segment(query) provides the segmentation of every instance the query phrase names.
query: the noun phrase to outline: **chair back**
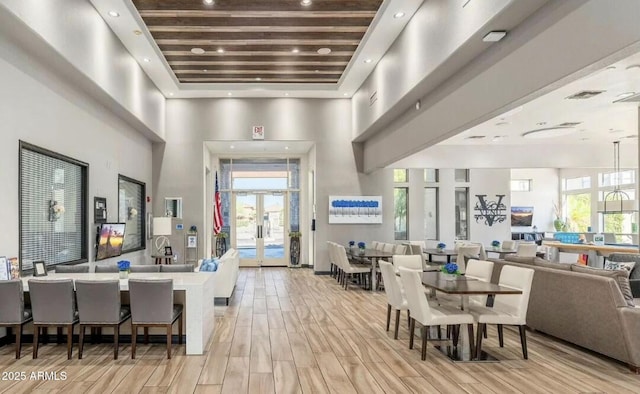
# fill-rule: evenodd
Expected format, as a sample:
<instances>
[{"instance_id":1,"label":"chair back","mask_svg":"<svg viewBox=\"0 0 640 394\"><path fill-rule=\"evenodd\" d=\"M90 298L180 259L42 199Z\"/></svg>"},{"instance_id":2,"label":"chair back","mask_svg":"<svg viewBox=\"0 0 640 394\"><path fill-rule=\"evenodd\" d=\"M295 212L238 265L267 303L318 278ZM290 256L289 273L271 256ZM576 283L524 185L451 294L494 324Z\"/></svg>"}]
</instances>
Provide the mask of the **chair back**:
<instances>
[{"instance_id":1,"label":"chair back","mask_svg":"<svg viewBox=\"0 0 640 394\"><path fill-rule=\"evenodd\" d=\"M408 249L406 245L398 244L394 245L393 253L395 255L406 255L407 253L407 249Z\"/></svg>"},{"instance_id":2,"label":"chair back","mask_svg":"<svg viewBox=\"0 0 640 394\"><path fill-rule=\"evenodd\" d=\"M34 324L72 324L75 320L75 306L74 287L73 280L69 279L45 280L30 279L28 282Z\"/></svg>"},{"instance_id":3,"label":"chair back","mask_svg":"<svg viewBox=\"0 0 640 394\"><path fill-rule=\"evenodd\" d=\"M469 258L473 258L478 259L480 252L480 245L476 245L466 244L468 245L458 247L458 254L456 260L456 264L458 265L458 269L460 273L466 273L466 260Z\"/></svg>"},{"instance_id":4,"label":"chair back","mask_svg":"<svg viewBox=\"0 0 640 394\"><path fill-rule=\"evenodd\" d=\"M380 261L379 263L382 276L384 283L384 288L388 303L390 305L396 309L400 309L404 303L404 299L399 282L398 281L399 279L396 275L394 268L392 264L384 261Z\"/></svg>"},{"instance_id":5,"label":"chair back","mask_svg":"<svg viewBox=\"0 0 640 394\"><path fill-rule=\"evenodd\" d=\"M55 273L89 273L89 265L57 265L53 268L55 268Z\"/></svg>"},{"instance_id":6,"label":"chair back","mask_svg":"<svg viewBox=\"0 0 640 394\"><path fill-rule=\"evenodd\" d=\"M472 245L480 247L479 248L478 256L480 260L487 260L488 257L485 249L484 244L480 243L472 243Z\"/></svg>"},{"instance_id":7,"label":"chair back","mask_svg":"<svg viewBox=\"0 0 640 394\"><path fill-rule=\"evenodd\" d=\"M345 271L349 271L351 267L351 265L348 259L348 258L345 247L343 245L335 244L334 245L334 250L336 261L337 261L339 266Z\"/></svg>"},{"instance_id":8,"label":"chair back","mask_svg":"<svg viewBox=\"0 0 640 394\"><path fill-rule=\"evenodd\" d=\"M0 304L0 323L5 324L20 324L24 319L24 297L22 281L20 280L10 280L6 281L0 281L0 300L3 300Z\"/></svg>"},{"instance_id":9,"label":"chair back","mask_svg":"<svg viewBox=\"0 0 640 394\"><path fill-rule=\"evenodd\" d=\"M375 250L378 250L378 247L380 243L377 241L372 241L371 244L371 248Z\"/></svg>"},{"instance_id":10,"label":"chair back","mask_svg":"<svg viewBox=\"0 0 640 394\"><path fill-rule=\"evenodd\" d=\"M95 273L115 273L119 271L119 269L117 265L96 265L95 268Z\"/></svg>"},{"instance_id":11,"label":"chair back","mask_svg":"<svg viewBox=\"0 0 640 394\"><path fill-rule=\"evenodd\" d=\"M516 249L516 241L512 240L504 240L502 243L502 249L507 250L512 250Z\"/></svg>"},{"instance_id":12,"label":"chair back","mask_svg":"<svg viewBox=\"0 0 640 394\"><path fill-rule=\"evenodd\" d=\"M467 246L469 243L469 241L465 240L455 240L454 243L454 251L458 252L460 248L460 247Z\"/></svg>"},{"instance_id":13,"label":"chair back","mask_svg":"<svg viewBox=\"0 0 640 394\"><path fill-rule=\"evenodd\" d=\"M327 241L328 254L330 263L334 264L335 265L339 268L341 269L342 268L340 264L336 259L334 243L331 241Z\"/></svg>"},{"instance_id":14,"label":"chair back","mask_svg":"<svg viewBox=\"0 0 640 394\"><path fill-rule=\"evenodd\" d=\"M392 258L394 268L396 271L401 267L414 270L422 271L423 267L422 256L412 255L394 255Z\"/></svg>"},{"instance_id":15,"label":"chair back","mask_svg":"<svg viewBox=\"0 0 640 394\"><path fill-rule=\"evenodd\" d=\"M425 245L425 249L436 249L438 244L441 242L438 240L425 240L424 245Z\"/></svg>"},{"instance_id":16,"label":"chair back","mask_svg":"<svg viewBox=\"0 0 640 394\"><path fill-rule=\"evenodd\" d=\"M131 265L130 268L130 272L135 273L156 273L161 271L160 265Z\"/></svg>"},{"instance_id":17,"label":"chair back","mask_svg":"<svg viewBox=\"0 0 640 394\"><path fill-rule=\"evenodd\" d=\"M385 243L381 242L378 242L375 248L378 251L383 251L384 249Z\"/></svg>"},{"instance_id":18,"label":"chair back","mask_svg":"<svg viewBox=\"0 0 640 394\"><path fill-rule=\"evenodd\" d=\"M393 253L395 245L396 244L385 243L383 247L383 252L392 253Z\"/></svg>"},{"instance_id":19,"label":"chair back","mask_svg":"<svg viewBox=\"0 0 640 394\"><path fill-rule=\"evenodd\" d=\"M80 324L116 324L120 322L120 312L121 306L119 280L113 280L96 281L80 280L75 281L77 302Z\"/></svg>"},{"instance_id":20,"label":"chair back","mask_svg":"<svg viewBox=\"0 0 640 394\"><path fill-rule=\"evenodd\" d=\"M195 266L191 264L174 264L172 265L161 265L160 268L160 272L194 272Z\"/></svg>"},{"instance_id":21,"label":"chair back","mask_svg":"<svg viewBox=\"0 0 640 394\"><path fill-rule=\"evenodd\" d=\"M469 278L476 279L483 282L490 282L492 275L493 271L494 263L490 261L471 259L467 262L465 276ZM473 304L482 306L486 306L488 295L475 295L469 297L470 304Z\"/></svg>"},{"instance_id":22,"label":"chair back","mask_svg":"<svg viewBox=\"0 0 640 394\"><path fill-rule=\"evenodd\" d=\"M417 255L422 256L422 247L420 244L416 244L410 243L412 244L407 245L409 249L410 250L406 253L412 255Z\"/></svg>"},{"instance_id":23,"label":"chair back","mask_svg":"<svg viewBox=\"0 0 640 394\"><path fill-rule=\"evenodd\" d=\"M431 312L421 279L420 277L421 271L411 270L400 266L399 270L402 284L410 312L412 318L424 325L429 325L431 318Z\"/></svg>"},{"instance_id":24,"label":"chair back","mask_svg":"<svg viewBox=\"0 0 640 394\"><path fill-rule=\"evenodd\" d=\"M534 273L534 269L518 267L510 265L504 265L501 272L498 285L515 289L521 290L523 294L515 295L499 294L495 296L493 309L497 311L507 313L515 317L517 320L516 324L522 325L526 324L526 318Z\"/></svg>"},{"instance_id":25,"label":"chair back","mask_svg":"<svg viewBox=\"0 0 640 394\"><path fill-rule=\"evenodd\" d=\"M517 247L517 249L516 256L521 257L536 257L538 244L532 243L519 243Z\"/></svg>"},{"instance_id":26,"label":"chair back","mask_svg":"<svg viewBox=\"0 0 640 394\"><path fill-rule=\"evenodd\" d=\"M132 323L136 324L147 323L151 323L168 324L172 323L173 311L173 279L156 279L152 280L134 279L129 279L128 283L129 287Z\"/></svg>"}]
</instances>

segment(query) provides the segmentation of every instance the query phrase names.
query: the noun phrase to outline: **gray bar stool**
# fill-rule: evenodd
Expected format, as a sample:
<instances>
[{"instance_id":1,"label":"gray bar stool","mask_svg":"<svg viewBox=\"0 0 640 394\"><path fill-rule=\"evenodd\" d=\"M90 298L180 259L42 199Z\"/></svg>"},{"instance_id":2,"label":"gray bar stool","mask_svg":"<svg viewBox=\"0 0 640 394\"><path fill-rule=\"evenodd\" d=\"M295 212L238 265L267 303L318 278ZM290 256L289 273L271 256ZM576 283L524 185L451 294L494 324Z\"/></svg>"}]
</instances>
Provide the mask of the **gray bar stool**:
<instances>
[{"instance_id":1,"label":"gray bar stool","mask_svg":"<svg viewBox=\"0 0 640 394\"><path fill-rule=\"evenodd\" d=\"M89 266L87 265L56 265L55 268L55 273L89 273Z\"/></svg>"},{"instance_id":2,"label":"gray bar stool","mask_svg":"<svg viewBox=\"0 0 640 394\"><path fill-rule=\"evenodd\" d=\"M146 273L155 273L160 272L160 266L158 265L131 265L129 270L133 273L141 273L139 272Z\"/></svg>"},{"instance_id":3,"label":"gray bar stool","mask_svg":"<svg viewBox=\"0 0 640 394\"><path fill-rule=\"evenodd\" d=\"M119 272L119 269L117 265L96 265L95 268L95 273L115 273Z\"/></svg>"},{"instance_id":4,"label":"gray bar stool","mask_svg":"<svg viewBox=\"0 0 640 394\"><path fill-rule=\"evenodd\" d=\"M173 305L173 279L149 280L129 279L128 283L129 287L131 310L132 359L135 358L138 327L165 327L167 339L167 358L171 360L172 327L173 323L178 319L179 339L178 337L179 344L182 344L182 319L183 305Z\"/></svg>"},{"instance_id":5,"label":"gray bar stool","mask_svg":"<svg viewBox=\"0 0 640 394\"><path fill-rule=\"evenodd\" d=\"M161 265L160 268L160 272L194 272L194 270L195 266L191 264L175 264L171 265Z\"/></svg>"},{"instance_id":6,"label":"gray bar stool","mask_svg":"<svg viewBox=\"0 0 640 394\"><path fill-rule=\"evenodd\" d=\"M21 340L24 323L25 324L32 320L32 314L31 309L24 308L24 297L22 280L11 280L7 281L0 281L0 300L3 300L0 304L0 327L12 327L16 338L16 353L15 358L20 360L21 350Z\"/></svg>"},{"instance_id":7,"label":"gray bar stool","mask_svg":"<svg viewBox=\"0 0 640 394\"><path fill-rule=\"evenodd\" d=\"M28 283L31 300L33 316L34 333L33 338L33 358L37 359L40 329L50 326L67 328L67 351L68 359L71 359L72 353L73 326L78 323L78 313L76 309L75 302L73 280L69 279L51 280L42 280L30 279Z\"/></svg>"},{"instance_id":8,"label":"gray bar stool","mask_svg":"<svg viewBox=\"0 0 640 394\"><path fill-rule=\"evenodd\" d=\"M131 317L129 306L122 306L120 300L120 294L119 279L114 280L96 281L75 280L75 284L79 316L79 359L82 359L85 331L86 327L102 327L104 326L113 327L114 331L114 359L118 358L119 335L120 325Z\"/></svg>"}]
</instances>

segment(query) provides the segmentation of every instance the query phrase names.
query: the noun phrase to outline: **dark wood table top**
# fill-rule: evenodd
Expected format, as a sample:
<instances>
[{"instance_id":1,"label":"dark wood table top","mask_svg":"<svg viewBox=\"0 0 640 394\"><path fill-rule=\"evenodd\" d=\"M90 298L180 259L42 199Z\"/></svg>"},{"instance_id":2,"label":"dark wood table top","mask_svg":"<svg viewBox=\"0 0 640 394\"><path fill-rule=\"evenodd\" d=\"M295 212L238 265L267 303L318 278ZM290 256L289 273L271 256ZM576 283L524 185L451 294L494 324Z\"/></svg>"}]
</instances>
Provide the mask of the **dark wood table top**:
<instances>
[{"instance_id":1,"label":"dark wood table top","mask_svg":"<svg viewBox=\"0 0 640 394\"><path fill-rule=\"evenodd\" d=\"M499 247L495 247L489 246L491 247L486 247L485 250L488 254L488 252L492 252L506 254L513 254L517 253L517 250L511 249L503 249Z\"/></svg>"},{"instance_id":2,"label":"dark wood table top","mask_svg":"<svg viewBox=\"0 0 640 394\"><path fill-rule=\"evenodd\" d=\"M355 257L368 258L388 258L393 256L393 253L381 251L374 249L365 249L363 253L357 248L350 248L346 248L347 254Z\"/></svg>"},{"instance_id":3,"label":"dark wood table top","mask_svg":"<svg viewBox=\"0 0 640 394\"><path fill-rule=\"evenodd\" d=\"M422 275L422 283L426 286L437 290L447 294L472 295L497 294L522 294L521 290L514 289L461 276L451 281L445 279L444 275L440 272L424 272Z\"/></svg>"},{"instance_id":4,"label":"dark wood table top","mask_svg":"<svg viewBox=\"0 0 640 394\"><path fill-rule=\"evenodd\" d=\"M457 255L458 253L457 251L453 250L446 249L442 252L437 249L433 248L428 248L423 250L425 252L424 253L432 255L449 256Z\"/></svg>"}]
</instances>

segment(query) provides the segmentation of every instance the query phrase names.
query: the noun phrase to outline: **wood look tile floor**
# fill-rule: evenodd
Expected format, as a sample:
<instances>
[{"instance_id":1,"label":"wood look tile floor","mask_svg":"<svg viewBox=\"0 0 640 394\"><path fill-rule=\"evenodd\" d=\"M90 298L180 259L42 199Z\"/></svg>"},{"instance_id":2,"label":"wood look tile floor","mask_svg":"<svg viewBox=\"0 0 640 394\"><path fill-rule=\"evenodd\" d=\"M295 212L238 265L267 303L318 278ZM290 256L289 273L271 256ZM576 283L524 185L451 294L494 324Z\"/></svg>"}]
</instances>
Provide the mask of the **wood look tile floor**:
<instances>
[{"instance_id":1,"label":"wood look tile floor","mask_svg":"<svg viewBox=\"0 0 640 394\"><path fill-rule=\"evenodd\" d=\"M77 345L74 345L74 360L67 360L65 345L44 345L37 360L31 358L31 344L24 346L21 360L15 360L13 345L0 347L0 392L5 393L234 393L602 393L640 393L640 376L632 374L624 365L536 333L528 332L529 360L523 360L517 331L505 329L505 348L498 348L496 330L490 329L484 348L500 359L500 363L452 363L430 344L426 361L420 361L419 346L409 351L406 318L402 319L399 340L393 340L393 334L384 330L386 303L384 292L372 293L352 287L349 291L342 290L330 276L316 276L308 269L273 268L269 269L241 269L237 287L229 307L217 307L216 329L204 355L186 357L184 346L174 345L173 359L166 360L164 344L140 345L136 360L130 360L130 345L121 346L119 361L112 360L112 345L86 345L83 360L77 360ZM66 373L67 380L29 380L32 371ZM26 372L27 379L23 381L7 380L13 372Z\"/></svg>"}]
</instances>

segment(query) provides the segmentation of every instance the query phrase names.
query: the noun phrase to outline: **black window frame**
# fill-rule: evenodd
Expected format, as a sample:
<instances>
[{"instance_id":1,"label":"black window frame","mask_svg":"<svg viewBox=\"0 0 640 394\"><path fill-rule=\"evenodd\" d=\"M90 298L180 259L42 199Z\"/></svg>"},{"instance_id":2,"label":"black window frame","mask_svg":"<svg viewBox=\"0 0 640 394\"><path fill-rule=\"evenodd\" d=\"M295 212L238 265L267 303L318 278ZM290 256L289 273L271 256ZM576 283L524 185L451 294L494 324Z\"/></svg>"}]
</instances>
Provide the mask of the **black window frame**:
<instances>
[{"instance_id":1,"label":"black window frame","mask_svg":"<svg viewBox=\"0 0 640 394\"><path fill-rule=\"evenodd\" d=\"M141 232L140 236L142 241L141 246L131 249L124 249L124 242L123 244L122 255L142 250L146 250L147 244L145 219L146 221L146 183L127 176L122 174L118 174L118 179L117 196L118 206L117 210L118 214L118 222L125 223L120 216L120 182L121 180L139 185L142 189L141 198L141 204L138 215L139 220L141 220ZM126 238L126 227L125 229L125 240Z\"/></svg>"}]
</instances>

